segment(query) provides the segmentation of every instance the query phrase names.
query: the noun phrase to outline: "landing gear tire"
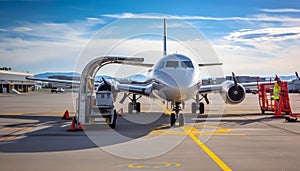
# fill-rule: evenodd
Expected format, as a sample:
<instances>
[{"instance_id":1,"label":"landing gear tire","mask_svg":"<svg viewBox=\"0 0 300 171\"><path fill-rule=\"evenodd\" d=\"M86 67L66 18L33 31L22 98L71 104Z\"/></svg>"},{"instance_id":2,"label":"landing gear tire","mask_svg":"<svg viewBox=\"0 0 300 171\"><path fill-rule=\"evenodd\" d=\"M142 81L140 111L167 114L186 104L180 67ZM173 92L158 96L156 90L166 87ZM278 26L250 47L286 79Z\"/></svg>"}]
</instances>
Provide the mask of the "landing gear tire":
<instances>
[{"instance_id":1,"label":"landing gear tire","mask_svg":"<svg viewBox=\"0 0 300 171\"><path fill-rule=\"evenodd\" d=\"M204 104L205 103L201 102L199 104L199 113L202 114L204 113L204 108L205 110Z\"/></svg>"},{"instance_id":2,"label":"landing gear tire","mask_svg":"<svg viewBox=\"0 0 300 171\"><path fill-rule=\"evenodd\" d=\"M136 105L136 111L138 114L141 110L140 111L141 107L141 103L139 102L137 102Z\"/></svg>"},{"instance_id":3,"label":"landing gear tire","mask_svg":"<svg viewBox=\"0 0 300 171\"><path fill-rule=\"evenodd\" d=\"M172 113L170 117L170 123L171 127L175 125L176 120L176 116L175 113Z\"/></svg>"},{"instance_id":4,"label":"landing gear tire","mask_svg":"<svg viewBox=\"0 0 300 171\"><path fill-rule=\"evenodd\" d=\"M131 102L129 103L128 104L128 113L131 114L133 113L133 103Z\"/></svg>"},{"instance_id":5,"label":"landing gear tire","mask_svg":"<svg viewBox=\"0 0 300 171\"><path fill-rule=\"evenodd\" d=\"M178 118L179 122L179 126L184 126L184 115L181 113L180 113Z\"/></svg>"},{"instance_id":6,"label":"landing gear tire","mask_svg":"<svg viewBox=\"0 0 300 171\"><path fill-rule=\"evenodd\" d=\"M193 113L194 115L197 111L197 105L194 101L191 106L192 115Z\"/></svg>"}]
</instances>

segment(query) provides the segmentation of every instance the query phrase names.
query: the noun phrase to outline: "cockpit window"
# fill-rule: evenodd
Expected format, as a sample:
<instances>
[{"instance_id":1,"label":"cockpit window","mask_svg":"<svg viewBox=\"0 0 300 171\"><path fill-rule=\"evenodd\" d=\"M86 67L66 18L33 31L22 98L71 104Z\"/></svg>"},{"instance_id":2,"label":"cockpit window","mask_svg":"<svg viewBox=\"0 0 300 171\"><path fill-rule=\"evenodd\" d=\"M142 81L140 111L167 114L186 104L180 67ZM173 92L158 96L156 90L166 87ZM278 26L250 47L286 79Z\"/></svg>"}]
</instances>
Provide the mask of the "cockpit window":
<instances>
[{"instance_id":1,"label":"cockpit window","mask_svg":"<svg viewBox=\"0 0 300 171\"><path fill-rule=\"evenodd\" d=\"M165 61L162 61L162 63L161 61L157 67L157 69L162 69L164 67Z\"/></svg>"},{"instance_id":2,"label":"cockpit window","mask_svg":"<svg viewBox=\"0 0 300 171\"><path fill-rule=\"evenodd\" d=\"M193 63L190 61L181 61L181 67L186 68L194 68Z\"/></svg>"},{"instance_id":3,"label":"cockpit window","mask_svg":"<svg viewBox=\"0 0 300 171\"><path fill-rule=\"evenodd\" d=\"M178 61L167 61L166 66L168 68L175 68L179 67Z\"/></svg>"}]
</instances>

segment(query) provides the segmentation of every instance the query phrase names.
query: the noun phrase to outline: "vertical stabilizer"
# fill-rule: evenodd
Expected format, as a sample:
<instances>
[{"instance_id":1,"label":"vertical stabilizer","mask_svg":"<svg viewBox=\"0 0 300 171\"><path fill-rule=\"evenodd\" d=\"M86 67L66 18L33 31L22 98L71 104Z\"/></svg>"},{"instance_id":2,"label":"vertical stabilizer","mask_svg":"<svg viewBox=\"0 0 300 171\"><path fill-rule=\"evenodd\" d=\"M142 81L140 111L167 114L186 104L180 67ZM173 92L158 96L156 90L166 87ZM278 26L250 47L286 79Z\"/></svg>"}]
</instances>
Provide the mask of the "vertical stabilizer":
<instances>
[{"instance_id":1,"label":"vertical stabilizer","mask_svg":"<svg viewBox=\"0 0 300 171\"><path fill-rule=\"evenodd\" d=\"M164 17L164 40L163 51L163 55L166 56L167 54L167 48L166 41L167 41L166 38L167 40L166 33L166 20Z\"/></svg>"}]
</instances>

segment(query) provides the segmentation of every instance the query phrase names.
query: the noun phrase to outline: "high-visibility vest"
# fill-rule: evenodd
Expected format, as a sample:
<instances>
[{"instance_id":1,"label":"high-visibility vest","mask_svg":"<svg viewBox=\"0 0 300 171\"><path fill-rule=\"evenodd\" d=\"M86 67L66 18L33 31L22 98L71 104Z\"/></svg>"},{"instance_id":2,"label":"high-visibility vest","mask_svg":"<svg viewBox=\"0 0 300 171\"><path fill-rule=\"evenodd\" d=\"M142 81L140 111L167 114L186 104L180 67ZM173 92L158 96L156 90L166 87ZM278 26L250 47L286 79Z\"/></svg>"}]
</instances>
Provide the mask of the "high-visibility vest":
<instances>
[{"instance_id":1,"label":"high-visibility vest","mask_svg":"<svg viewBox=\"0 0 300 171\"><path fill-rule=\"evenodd\" d=\"M274 99L274 100L278 100L280 97L280 93L281 89L280 85L276 82L274 85L273 95Z\"/></svg>"}]
</instances>

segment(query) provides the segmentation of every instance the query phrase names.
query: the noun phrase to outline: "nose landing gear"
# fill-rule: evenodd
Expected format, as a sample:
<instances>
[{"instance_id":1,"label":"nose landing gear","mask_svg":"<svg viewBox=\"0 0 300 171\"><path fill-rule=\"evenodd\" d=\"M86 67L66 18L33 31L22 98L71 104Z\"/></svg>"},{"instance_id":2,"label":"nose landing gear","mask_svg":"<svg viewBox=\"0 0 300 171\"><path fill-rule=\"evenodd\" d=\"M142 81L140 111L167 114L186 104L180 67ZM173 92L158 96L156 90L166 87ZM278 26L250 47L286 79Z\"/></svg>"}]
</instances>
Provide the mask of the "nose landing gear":
<instances>
[{"instance_id":1,"label":"nose landing gear","mask_svg":"<svg viewBox=\"0 0 300 171\"><path fill-rule=\"evenodd\" d=\"M175 105L172 106L174 106L173 111L176 113L171 113L170 120L170 124L171 126L175 126L176 121L178 118L179 126L184 126L184 117L182 113L179 112L182 110L180 106L181 103L179 102L175 102Z\"/></svg>"}]
</instances>

